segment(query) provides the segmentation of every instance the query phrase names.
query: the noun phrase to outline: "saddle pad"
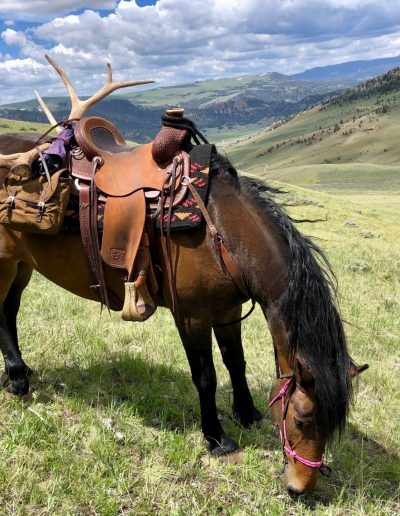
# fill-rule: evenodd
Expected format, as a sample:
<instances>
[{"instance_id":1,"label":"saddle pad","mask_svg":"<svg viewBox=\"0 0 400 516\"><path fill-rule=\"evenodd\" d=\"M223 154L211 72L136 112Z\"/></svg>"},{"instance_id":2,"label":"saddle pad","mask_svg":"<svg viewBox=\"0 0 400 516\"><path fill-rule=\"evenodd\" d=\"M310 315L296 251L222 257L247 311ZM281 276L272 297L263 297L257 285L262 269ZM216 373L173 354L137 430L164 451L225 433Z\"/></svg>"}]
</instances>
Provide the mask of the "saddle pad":
<instances>
[{"instance_id":1,"label":"saddle pad","mask_svg":"<svg viewBox=\"0 0 400 516\"><path fill-rule=\"evenodd\" d=\"M201 144L193 147L190 152L190 175L194 186L199 194L205 205L207 205L209 190L209 172L211 155L215 150L215 146L210 144ZM186 197L183 201L172 210L171 221L171 231L179 231L192 230L198 228L202 222L203 217L195 199L188 189ZM164 214L163 224L168 223L168 213ZM160 222L157 218L157 228L160 229Z\"/></svg>"}]
</instances>

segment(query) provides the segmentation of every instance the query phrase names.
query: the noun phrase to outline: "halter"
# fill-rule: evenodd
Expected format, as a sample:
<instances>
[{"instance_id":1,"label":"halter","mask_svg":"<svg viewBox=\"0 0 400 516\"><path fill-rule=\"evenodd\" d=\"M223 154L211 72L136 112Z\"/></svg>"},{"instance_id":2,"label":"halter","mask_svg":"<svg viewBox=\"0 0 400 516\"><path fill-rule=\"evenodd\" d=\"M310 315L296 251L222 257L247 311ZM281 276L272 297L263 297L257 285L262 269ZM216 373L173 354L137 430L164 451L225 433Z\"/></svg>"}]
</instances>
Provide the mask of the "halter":
<instances>
[{"instance_id":1,"label":"halter","mask_svg":"<svg viewBox=\"0 0 400 516\"><path fill-rule=\"evenodd\" d=\"M296 453L290 445L287 437L286 426L286 410L285 410L287 398L287 392L294 379L294 376L291 376L285 383L277 395L273 398L269 404L269 408L276 403L281 398L282 416L282 430L280 430L280 436L282 444L283 450L295 460L311 468L324 468L326 467L323 460L323 456L320 461L311 461L302 457Z\"/></svg>"}]
</instances>

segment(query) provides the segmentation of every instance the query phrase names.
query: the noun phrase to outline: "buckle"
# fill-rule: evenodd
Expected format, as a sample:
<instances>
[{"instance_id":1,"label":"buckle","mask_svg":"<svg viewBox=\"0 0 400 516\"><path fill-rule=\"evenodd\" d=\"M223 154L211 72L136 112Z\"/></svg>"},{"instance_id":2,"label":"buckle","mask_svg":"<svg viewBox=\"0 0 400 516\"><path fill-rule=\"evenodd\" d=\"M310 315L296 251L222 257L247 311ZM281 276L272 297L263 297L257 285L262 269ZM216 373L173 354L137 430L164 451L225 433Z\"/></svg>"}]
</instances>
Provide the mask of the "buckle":
<instances>
[{"instance_id":1,"label":"buckle","mask_svg":"<svg viewBox=\"0 0 400 516\"><path fill-rule=\"evenodd\" d=\"M45 210L45 204L43 201L39 201L37 205L37 211L36 222L39 223L42 221L42 217Z\"/></svg>"},{"instance_id":2,"label":"buckle","mask_svg":"<svg viewBox=\"0 0 400 516\"><path fill-rule=\"evenodd\" d=\"M14 206L15 196L10 195L7 199L6 201L7 209L7 217L10 218L12 214L12 211Z\"/></svg>"},{"instance_id":3,"label":"buckle","mask_svg":"<svg viewBox=\"0 0 400 516\"><path fill-rule=\"evenodd\" d=\"M181 185L183 186L187 186L190 182L191 184L192 180L189 176L185 175L183 177L182 175L181 181Z\"/></svg>"}]
</instances>

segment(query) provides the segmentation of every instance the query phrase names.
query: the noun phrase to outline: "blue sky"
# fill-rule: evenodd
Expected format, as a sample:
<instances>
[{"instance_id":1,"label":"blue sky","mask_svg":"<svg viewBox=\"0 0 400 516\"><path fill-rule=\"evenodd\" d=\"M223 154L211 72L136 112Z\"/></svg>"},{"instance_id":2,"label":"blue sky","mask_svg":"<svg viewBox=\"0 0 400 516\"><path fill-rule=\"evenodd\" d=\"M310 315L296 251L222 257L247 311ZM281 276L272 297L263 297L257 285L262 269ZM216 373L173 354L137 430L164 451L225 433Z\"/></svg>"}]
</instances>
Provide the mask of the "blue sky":
<instances>
[{"instance_id":1,"label":"blue sky","mask_svg":"<svg viewBox=\"0 0 400 516\"><path fill-rule=\"evenodd\" d=\"M151 5L155 5L157 0L136 0L136 2L140 7Z\"/></svg>"},{"instance_id":2,"label":"blue sky","mask_svg":"<svg viewBox=\"0 0 400 516\"><path fill-rule=\"evenodd\" d=\"M81 94L90 94L103 83L106 63L111 62L117 79L155 79L160 86L228 76L275 71L287 74L298 72L308 68L358 59L368 59L400 55L400 0L157 0L53 0L0 0L0 104L30 98L35 88L45 95L63 94L63 86L43 57L47 52L63 66Z\"/></svg>"}]
</instances>

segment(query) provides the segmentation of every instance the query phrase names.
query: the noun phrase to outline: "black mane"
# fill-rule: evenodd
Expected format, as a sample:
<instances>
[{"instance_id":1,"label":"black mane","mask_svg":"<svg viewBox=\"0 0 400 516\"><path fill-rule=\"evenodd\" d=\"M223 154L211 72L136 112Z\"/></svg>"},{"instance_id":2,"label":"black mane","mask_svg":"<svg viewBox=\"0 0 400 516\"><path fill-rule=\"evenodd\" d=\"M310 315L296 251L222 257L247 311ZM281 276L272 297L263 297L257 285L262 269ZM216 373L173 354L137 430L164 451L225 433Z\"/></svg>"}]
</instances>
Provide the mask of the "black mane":
<instances>
[{"instance_id":1,"label":"black mane","mask_svg":"<svg viewBox=\"0 0 400 516\"><path fill-rule=\"evenodd\" d=\"M303 357L309 365L315 380L315 417L319 430L329 439L336 429L341 432L344 428L352 395L352 387L349 372L350 358L348 354L346 340L341 319L335 303L336 291L333 273L325 254L314 242L299 232L285 211L274 199L274 190L268 187L258 180L246 177L240 177L241 191L251 199L269 220L273 221L288 249L289 281L287 289L280 300L280 307L290 333L288 354L292 363L296 353Z\"/></svg>"},{"instance_id":2,"label":"black mane","mask_svg":"<svg viewBox=\"0 0 400 516\"><path fill-rule=\"evenodd\" d=\"M240 190L240 183L238 174L236 170L227 158L217 152L213 152L211 156L210 171L210 176L211 182L214 176L215 177L226 179L233 188L238 191Z\"/></svg>"},{"instance_id":3,"label":"black mane","mask_svg":"<svg viewBox=\"0 0 400 516\"><path fill-rule=\"evenodd\" d=\"M223 177L263 213L267 219L273 222L288 250L289 279L287 288L280 300L280 308L290 334L288 357L292 365L296 353L304 358L311 368L315 381L315 420L320 432L329 439L337 429L340 433L344 428L352 396L352 387L349 372L350 358L348 354L346 340L341 319L335 303L336 295L335 279L330 265L323 251L307 237L299 232L286 212L275 200L276 195L282 191L266 185L256 178L240 177L227 159L215 153L211 163L211 173Z\"/></svg>"}]
</instances>

